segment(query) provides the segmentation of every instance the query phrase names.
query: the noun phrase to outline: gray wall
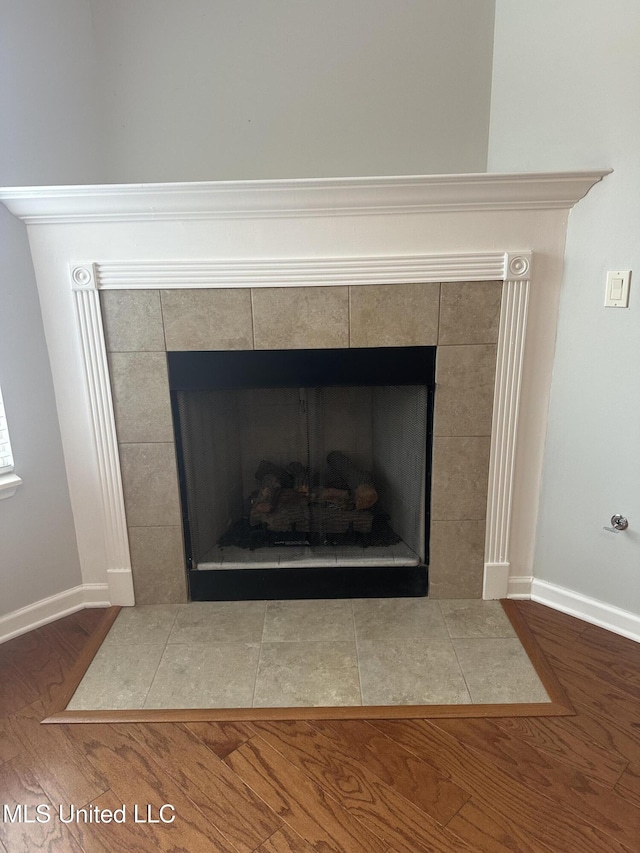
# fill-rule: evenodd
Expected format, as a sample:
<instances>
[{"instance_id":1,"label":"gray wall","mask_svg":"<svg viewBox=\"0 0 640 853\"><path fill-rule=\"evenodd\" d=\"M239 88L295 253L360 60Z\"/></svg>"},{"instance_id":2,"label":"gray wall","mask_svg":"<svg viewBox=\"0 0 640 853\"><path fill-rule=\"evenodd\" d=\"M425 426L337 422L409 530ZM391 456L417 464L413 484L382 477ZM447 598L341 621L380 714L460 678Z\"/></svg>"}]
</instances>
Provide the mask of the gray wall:
<instances>
[{"instance_id":1,"label":"gray wall","mask_svg":"<svg viewBox=\"0 0 640 853\"><path fill-rule=\"evenodd\" d=\"M0 101L4 118L0 128L0 185L20 185L362 175L482 171L486 165L494 0L215 0L0 0ZM81 582L49 368L25 228L6 214L0 217L3 310L0 314L0 375L19 475L25 480L16 496L0 503L0 616Z\"/></svg>"},{"instance_id":2,"label":"gray wall","mask_svg":"<svg viewBox=\"0 0 640 853\"><path fill-rule=\"evenodd\" d=\"M0 205L0 285L3 305L0 314L0 377L14 453L16 472L24 482L14 497L0 501L0 616L79 584L81 579L50 371L36 287L25 227ZM4 119L1 125L0 185L88 182L104 179L95 118L91 23L88 5L82 0L21 0L0 2L0 102Z\"/></svg>"},{"instance_id":3,"label":"gray wall","mask_svg":"<svg viewBox=\"0 0 640 853\"><path fill-rule=\"evenodd\" d=\"M494 0L244 0L91 0L101 81L100 103L104 108L103 134L109 139L110 180L120 182L416 174L485 170L491 75Z\"/></svg>"},{"instance_id":4,"label":"gray wall","mask_svg":"<svg viewBox=\"0 0 640 853\"><path fill-rule=\"evenodd\" d=\"M563 0L497 0L489 163L490 170L552 170L611 167L615 169L570 214L548 425L534 572L537 577L640 615L640 381L640 241L640 54L636 48L640 30L640 6L636 0ZM604 308L606 270L634 269L629 309ZM616 511L629 516L630 530L615 535L602 530Z\"/></svg>"}]
</instances>

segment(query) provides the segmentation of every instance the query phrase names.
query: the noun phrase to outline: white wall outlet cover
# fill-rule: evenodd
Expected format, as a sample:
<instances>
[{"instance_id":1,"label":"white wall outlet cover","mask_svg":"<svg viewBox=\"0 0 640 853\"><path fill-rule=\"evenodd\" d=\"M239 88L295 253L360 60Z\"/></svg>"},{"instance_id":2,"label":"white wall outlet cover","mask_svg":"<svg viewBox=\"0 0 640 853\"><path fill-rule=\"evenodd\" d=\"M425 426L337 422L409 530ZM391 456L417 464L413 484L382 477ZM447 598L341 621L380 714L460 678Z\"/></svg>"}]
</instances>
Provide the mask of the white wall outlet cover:
<instances>
[{"instance_id":1,"label":"white wall outlet cover","mask_svg":"<svg viewBox=\"0 0 640 853\"><path fill-rule=\"evenodd\" d=\"M605 307L628 307L629 301L629 290L631 271L628 270L607 271L606 283L605 302Z\"/></svg>"}]
</instances>

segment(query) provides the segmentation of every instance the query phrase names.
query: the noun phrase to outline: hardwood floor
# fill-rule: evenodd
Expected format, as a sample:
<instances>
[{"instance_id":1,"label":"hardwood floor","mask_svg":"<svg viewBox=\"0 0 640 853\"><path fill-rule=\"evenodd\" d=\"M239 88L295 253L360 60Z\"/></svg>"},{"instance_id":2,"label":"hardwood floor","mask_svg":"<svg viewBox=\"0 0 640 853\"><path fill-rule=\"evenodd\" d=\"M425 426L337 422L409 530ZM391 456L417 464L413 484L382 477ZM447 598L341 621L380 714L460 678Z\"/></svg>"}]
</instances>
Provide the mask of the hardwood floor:
<instances>
[{"instance_id":1,"label":"hardwood floor","mask_svg":"<svg viewBox=\"0 0 640 853\"><path fill-rule=\"evenodd\" d=\"M219 851L223 853L510 853L621 853L640 850L640 648L637 644L531 602L515 603L576 710L575 716L413 720L339 720L39 725L64 696L65 684L75 664L95 641L92 636L101 622L102 611L83 611L0 646L0 809L6 803L12 813L0 821L0 853L30 851ZM58 809L68 818L69 807L114 810L126 805L126 823L61 822ZM168 804L164 817L176 816L172 823L134 822L134 804L140 818L159 820L159 807ZM8 820L19 803L31 823ZM36 821L36 806L49 806L50 822Z\"/></svg>"}]
</instances>

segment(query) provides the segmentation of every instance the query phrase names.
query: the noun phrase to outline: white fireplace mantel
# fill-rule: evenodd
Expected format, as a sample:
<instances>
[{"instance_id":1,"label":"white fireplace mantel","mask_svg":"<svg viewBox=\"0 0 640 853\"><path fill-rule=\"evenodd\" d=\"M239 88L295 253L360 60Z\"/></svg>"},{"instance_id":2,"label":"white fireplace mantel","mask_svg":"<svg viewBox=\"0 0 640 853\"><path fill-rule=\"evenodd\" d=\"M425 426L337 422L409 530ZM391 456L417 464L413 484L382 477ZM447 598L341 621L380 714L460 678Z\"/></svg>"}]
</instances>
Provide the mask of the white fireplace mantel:
<instances>
[{"instance_id":1,"label":"white fireplace mantel","mask_svg":"<svg viewBox=\"0 0 640 853\"><path fill-rule=\"evenodd\" d=\"M498 348L487 514L484 597L505 597L510 590L523 594L531 570L546 417L567 216L569 209L609 172L601 171L532 174L489 174L161 184L9 188L0 190L0 198L10 211L27 223L50 357L83 578L88 603L133 604L134 598L113 411L98 292L103 289L360 285L419 282L503 280L504 284Z\"/></svg>"}]
</instances>

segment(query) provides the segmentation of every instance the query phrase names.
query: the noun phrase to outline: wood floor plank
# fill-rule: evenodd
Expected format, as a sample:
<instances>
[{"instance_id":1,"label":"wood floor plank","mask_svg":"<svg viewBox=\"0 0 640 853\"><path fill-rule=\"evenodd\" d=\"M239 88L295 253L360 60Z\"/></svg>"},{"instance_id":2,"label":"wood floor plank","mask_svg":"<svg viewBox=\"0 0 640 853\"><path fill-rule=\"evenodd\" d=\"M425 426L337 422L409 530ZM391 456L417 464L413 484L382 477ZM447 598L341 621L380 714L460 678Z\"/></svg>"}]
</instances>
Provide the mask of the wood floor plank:
<instances>
[{"instance_id":1,"label":"wood floor plank","mask_svg":"<svg viewBox=\"0 0 640 853\"><path fill-rule=\"evenodd\" d=\"M591 824L587 827L578 815L565 806L534 791L500 772L490 763L462 745L456 739L427 721L414 721L407 726L401 721L384 722L375 721L374 725L384 733L438 768L448 768L454 781L470 791L476 803L493 810L505 820L504 828L507 832L514 819L525 826L531 837L552 849L556 848L564 853L602 853L605 849L609 853L626 851L630 849L611 836Z\"/></svg>"},{"instance_id":2,"label":"wood floor plank","mask_svg":"<svg viewBox=\"0 0 640 853\"><path fill-rule=\"evenodd\" d=\"M583 822L591 823L631 847L640 837L640 811L612 790L594 781L569 765L558 761L550 755L539 751L515 733L497 725L497 721L481 720L469 721L445 720L432 723L445 731L466 747L482 755L500 770L519 782L551 798L563 801L582 817Z\"/></svg>"},{"instance_id":3,"label":"wood floor plank","mask_svg":"<svg viewBox=\"0 0 640 853\"><path fill-rule=\"evenodd\" d=\"M6 717L37 700L40 695L36 689L26 681L18 669L6 660L0 667L0 717Z\"/></svg>"},{"instance_id":4,"label":"wood floor plank","mask_svg":"<svg viewBox=\"0 0 640 853\"><path fill-rule=\"evenodd\" d=\"M616 784L615 789L616 793L640 810L640 764L629 764ZM640 832L637 837L640 839Z\"/></svg>"},{"instance_id":5,"label":"wood floor plank","mask_svg":"<svg viewBox=\"0 0 640 853\"><path fill-rule=\"evenodd\" d=\"M10 719L12 735L15 743L20 745L24 754L30 757L36 778L47 796L55 803L72 803L82 805L92 800L109 789L109 785L105 778L86 760L83 753L69 744L62 731L58 730L50 733L39 723L44 715L43 702L39 701L23 709Z\"/></svg>"},{"instance_id":6,"label":"wood floor plank","mask_svg":"<svg viewBox=\"0 0 640 853\"><path fill-rule=\"evenodd\" d=\"M98 610L82 611L38 628L37 632L44 642L55 647L57 653L71 665L72 665L85 646L90 635L104 614L104 609ZM80 614L85 612L95 614L92 619L93 627L88 631L86 627L86 619L81 619Z\"/></svg>"},{"instance_id":7,"label":"wood floor plank","mask_svg":"<svg viewBox=\"0 0 640 853\"><path fill-rule=\"evenodd\" d=\"M517 606L520 613L537 637L538 641L542 638L550 638L560 641L565 644L571 644L586 628L588 624L577 618L532 601L518 601Z\"/></svg>"},{"instance_id":8,"label":"wood floor plank","mask_svg":"<svg viewBox=\"0 0 640 853\"><path fill-rule=\"evenodd\" d=\"M256 733L249 723L221 722L188 722L187 727L203 741L207 747L219 757L223 758L251 738Z\"/></svg>"},{"instance_id":9,"label":"wood floor plank","mask_svg":"<svg viewBox=\"0 0 640 853\"><path fill-rule=\"evenodd\" d=\"M620 692L607 684L600 683L583 672L577 673L562 662L556 661L555 666L556 671L562 679L568 691L577 714L573 721L591 729L590 736L614 754L635 761L639 761L640 745L640 727L638 727L638 700Z\"/></svg>"},{"instance_id":10,"label":"wood floor plank","mask_svg":"<svg viewBox=\"0 0 640 853\"><path fill-rule=\"evenodd\" d=\"M183 792L196 804L199 809L233 846L240 853L250 853L280 827L281 822L274 812L247 787L232 770L219 759L187 728L179 724L157 724L153 725L134 725L126 728L172 778ZM184 759L177 765L173 759L177 753Z\"/></svg>"},{"instance_id":11,"label":"wood floor plank","mask_svg":"<svg viewBox=\"0 0 640 853\"><path fill-rule=\"evenodd\" d=\"M141 853L149 848L149 840L143 827L137 826L131 820L124 823L86 823L80 821L67 823L67 829L73 836L84 853L114 853L114 851L125 851L135 853ZM108 809L114 812L123 805L112 791L108 791L90 803L85 806L91 808ZM65 820L69 815L67 803L64 812ZM147 844L146 849L142 844Z\"/></svg>"},{"instance_id":12,"label":"wood floor plank","mask_svg":"<svg viewBox=\"0 0 640 853\"><path fill-rule=\"evenodd\" d=\"M0 765L0 788L2 804L8 804L13 818L17 806L21 807L23 820L15 822L0 820L0 840L10 853L32 853L37 850L64 851L71 853L81 853L81 848L69 832L66 826L54 818L57 805L48 800L33 772L30 761L21 755ZM38 806L47 807L48 813L43 810L39 818L36 812ZM30 822L24 820L25 812ZM48 822L43 821L48 816Z\"/></svg>"},{"instance_id":13,"label":"wood floor plank","mask_svg":"<svg viewBox=\"0 0 640 853\"><path fill-rule=\"evenodd\" d=\"M313 853L314 849L298 835L285 825L284 825L261 845L256 849L255 853Z\"/></svg>"},{"instance_id":14,"label":"wood floor plank","mask_svg":"<svg viewBox=\"0 0 640 853\"><path fill-rule=\"evenodd\" d=\"M60 654L55 644L46 641L37 630L28 635L33 641L28 647L25 646L17 656L14 665L18 671L21 679L27 686L32 694L46 705L48 713L50 708L54 707L59 696L63 690L70 666L68 657L65 663L65 656Z\"/></svg>"},{"instance_id":15,"label":"wood floor plank","mask_svg":"<svg viewBox=\"0 0 640 853\"><path fill-rule=\"evenodd\" d=\"M560 671L568 669L575 674L591 680L595 688L600 690L611 688L636 700L640 699L640 670L632 654L618 657L614 651L607 652L597 643L585 636L586 629L572 644L563 644L561 640L542 639L541 646L550 662L560 664Z\"/></svg>"},{"instance_id":16,"label":"wood floor plank","mask_svg":"<svg viewBox=\"0 0 640 853\"><path fill-rule=\"evenodd\" d=\"M270 806L289 827L317 850L344 851L351 853L386 853L387 845L353 816L335 799L331 797L319 786L285 759L260 737L256 737L229 754L224 760L256 794Z\"/></svg>"},{"instance_id":17,"label":"wood floor plank","mask_svg":"<svg viewBox=\"0 0 640 853\"><path fill-rule=\"evenodd\" d=\"M12 728L10 718L0 718L0 764L17 756L21 751L21 747L15 737Z\"/></svg>"},{"instance_id":18,"label":"wood floor plank","mask_svg":"<svg viewBox=\"0 0 640 853\"><path fill-rule=\"evenodd\" d=\"M227 853L234 850L233 846L179 788L165 771L149 756L132 735L127 736L106 725L91 726L61 726L72 743L84 750L87 760L108 780L111 790L119 802L125 804L130 812L135 804L149 804L157 808L166 803L173 805L179 818L169 827L146 827L154 840L154 846L161 850L169 837L175 837L178 826L180 843L187 850L209 850ZM205 846L210 838L210 847Z\"/></svg>"},{"instance_id":19,"label":"wood floor plank","mask_svg":"<svg viewBox=\"0 0 640 853\"><path fill-rule=\"evenodd\" d=\"M622 713L619 718L622 725L617 725L600 713L589 713L586 708L580 707L580 712L572 720L568 728L580 736L587 743L592 743L598 746L614 758L640 763L640 730L633 718L629 720L628 731L624 725L624 717ZM635 706L637 716L638 702L625 697L621 697L630 713ZM614 696L609 695L609 702L617 703ZM600 706L605 703L601 701Z\"/></svg>"},{"instance_id":20,"label":"wood floor plank","mask_svg":"<svg viewBox=\"0 0 640 853\"><path fill-rule=\"evenodd\" d=\"M439 853L464 851L467 847L460 839L447 831L431 817L373 774L367 768L305 722L254 723L262 737L286 759L335 797L340 799L346 809L368 826L389 845L400 851Z\"/></svg>"},{"instance_id":21,"label":"wood floor plank","mask_svg":"<svg viewBox=\"0 0 640 853\"><path fill-rule=\"evenodd\" d=\"M395 744L364 721L315 721L309 725L332 742L336 749L348 756L433 818L444 826L470 797L469 793L427 764Z\"/></svg>"},{"instance_id":22,"label":"wood floor plank","mask_svg":"<svg viewBox=\"0 0 640 853\"><path fill-rule=\"evenodd\" d=\"M539 721L531 718L497 720L497 726L511 732L517 732L518 737L538 750L579 771L587 777L612 788L628 764L628 760L612 753L592 740L572 718L567 720L565 725L559 727L552 725L538 725Z\"/></svg>"},{"instance_id":23,"label":"wood floor plank","mask_svg":"<svg viewBox=\"0 0 640 853\"><path fill-rule=\"evenodd\" d=\"M479 803L472 797L450 821L448 828L465 840L474 853L561 853L558 849L549 847L541 842L539 838L534 837L516 821L508 822L484 803Z\"/></svg>"}]
</instances>

